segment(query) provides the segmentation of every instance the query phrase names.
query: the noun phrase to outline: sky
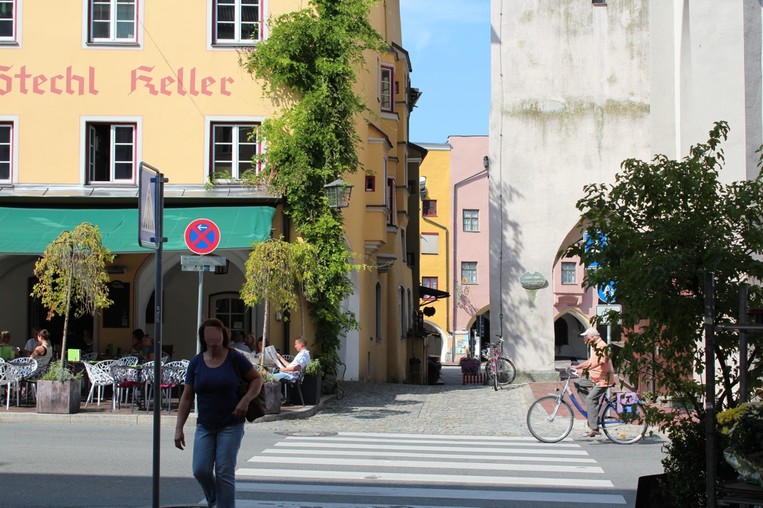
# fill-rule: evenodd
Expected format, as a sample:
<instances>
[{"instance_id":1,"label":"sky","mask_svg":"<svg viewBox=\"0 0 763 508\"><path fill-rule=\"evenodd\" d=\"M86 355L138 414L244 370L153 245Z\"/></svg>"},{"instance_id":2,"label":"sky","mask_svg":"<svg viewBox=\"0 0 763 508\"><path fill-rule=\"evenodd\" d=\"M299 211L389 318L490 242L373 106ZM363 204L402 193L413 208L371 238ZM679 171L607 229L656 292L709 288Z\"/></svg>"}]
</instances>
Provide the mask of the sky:
<instances>
[{"instance_id":1,"label":"sky","mask_svg":"<svg viewBox=\"0 0 763 508\"><path fill-rule=\"evenodd\" d=\"M490 92L490 0L400 0L403 46L409 53L412 68L411 86L423 92L411 116L409 140L415 143L445 143L450 135L488 135Z\"/></svg>"}]
</instances>

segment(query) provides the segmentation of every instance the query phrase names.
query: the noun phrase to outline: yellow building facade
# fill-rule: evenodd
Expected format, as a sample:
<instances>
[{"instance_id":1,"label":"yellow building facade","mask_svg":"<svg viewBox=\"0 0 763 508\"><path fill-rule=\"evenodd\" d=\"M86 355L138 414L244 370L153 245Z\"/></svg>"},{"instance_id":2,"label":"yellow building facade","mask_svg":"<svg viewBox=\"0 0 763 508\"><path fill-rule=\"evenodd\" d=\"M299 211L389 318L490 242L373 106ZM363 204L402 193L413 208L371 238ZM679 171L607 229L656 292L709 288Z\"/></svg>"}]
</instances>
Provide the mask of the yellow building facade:
<instances>
[{"instance_id":1,"label":"yellow building facade","mask_svg":"<svg viewBox=\"0 0 763 508\"><path fill-rule=\"evenodd\" d=\"M99 352L116 354L130 349L133 328L155 332L155 253L138 245L138 190L140 163L145 161L164 175L164 211L162 342L179 359L195 354L198 318L219 317L235 332L261 334L264 320L269 319L273 343L284 352L301 332L303 316L296 312L287 323L275 312L265 317L263 308L246 308L239 298L246 259L253 243L291 232L284 225L280 197L237 184L235 179L251 166L251 156L268 148L248 135L254 127L277 112L277 106L262 96L262 86L239 66L240 52L256 48L256 41L268 38L268 19L309 5L305 1L229 0L142 2L131 0L65 0L49 2L9 1L0 24L0 220L10 240L0 244L0 328L12 331L12 343L22 345L35 326L49 328L60 344L63 319L46 320L46 310L30 297L34 262L52 238L86 220L99 226L106 244L117 256L110 270L112 307L73 321L74 335L91 329ZM371 22L389 43L389 50L367 56L366 68L359 71L358 91L367 98L371 114L357 120L363 171L341 177L354 186L350 206L344 209L347 245L360 269L350 274L356 292L345 303L360 325L343 337L340 355L346 366L345 379L404 381L413 344L410 336L418 303L416 266L418 238L405 235L412 228L417 236L418 164L425 151L408 142L408 116L418 95L409 80L411 65L401 43L399 1L381 1L372 8ZM226 258L227 265L210 274L182 270L182 257L193 255L187 245L192 221L207 218L219 228L219 246L210 254ZM227 171L232 178L209 185L211 175ZM305 319L305 333L311 346L312 325Z\"/></svg>"},{"instance_id":2,"label":"yellow building facade","mask_svg":"<svg viewBox=\"0 0 763 508\"><path fill-rule=\"evenodd\" d=\"M453 294L452 282L454 278L451 273L453 252L451 178L451 148L449 144L428 144L421 144L428 152L421 166L421 181L420 186L422 203L420 228L421 232L421 264L420 273L422 286L447 293ZM422 306L426 313L424 319L425 325L431 334L428 340L428 355L440 357L444 361L452 336L451 297L439 298L431 296L422 300Z\"/></svg>"}]
</instances>

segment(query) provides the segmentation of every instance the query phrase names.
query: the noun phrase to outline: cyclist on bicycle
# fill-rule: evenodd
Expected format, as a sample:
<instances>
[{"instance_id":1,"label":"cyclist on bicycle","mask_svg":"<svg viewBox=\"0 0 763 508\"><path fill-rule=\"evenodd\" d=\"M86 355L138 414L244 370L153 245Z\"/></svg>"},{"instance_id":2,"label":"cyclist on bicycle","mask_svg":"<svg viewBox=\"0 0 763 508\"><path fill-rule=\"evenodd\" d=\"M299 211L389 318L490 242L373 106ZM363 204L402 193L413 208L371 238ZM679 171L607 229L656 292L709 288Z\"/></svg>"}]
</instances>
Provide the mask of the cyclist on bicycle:
<instances>
[{"instance_id":1,"label":"cyclist on bicycle","mask_svg":"<svg viewBox=\"0 0 763 508\"><path fill-rule=\"evenodd\" d=\"M578 372L588 373L588 377L582 377L574 381L579 393L584 394L588 416L588 431L584 432L584 437L593 437L599 435L598 424L598 405L607 388L614 384L614 369L611 361L607 354L607 345L602 339L598 331L594 328L589 328L580 335L584 337L584 342L593 349L590 358L574 366Z\"/></svg>"}]
</instances>

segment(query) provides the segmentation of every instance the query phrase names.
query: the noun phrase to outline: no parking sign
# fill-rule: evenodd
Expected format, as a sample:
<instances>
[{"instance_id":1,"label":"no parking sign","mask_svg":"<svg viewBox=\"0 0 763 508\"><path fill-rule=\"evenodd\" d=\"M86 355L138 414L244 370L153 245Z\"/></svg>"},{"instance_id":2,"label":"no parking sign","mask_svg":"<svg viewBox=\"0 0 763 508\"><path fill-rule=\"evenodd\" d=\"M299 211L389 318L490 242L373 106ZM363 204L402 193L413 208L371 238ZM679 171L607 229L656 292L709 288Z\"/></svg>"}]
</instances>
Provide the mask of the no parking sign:
<instances>
[{"instance_id":1,"label":"no parking sign","mask_svg":"<svg viewBox=\"0 0 763 508\"><path fill-rule=\"evenodd\" d=\"M196 254L202 255L209 254L215 250L219 245L221 236L219 228L212 220L201 218L192 221L186 228L184 236L185 243L189 250Z\"/></svg>"}]
</instances>

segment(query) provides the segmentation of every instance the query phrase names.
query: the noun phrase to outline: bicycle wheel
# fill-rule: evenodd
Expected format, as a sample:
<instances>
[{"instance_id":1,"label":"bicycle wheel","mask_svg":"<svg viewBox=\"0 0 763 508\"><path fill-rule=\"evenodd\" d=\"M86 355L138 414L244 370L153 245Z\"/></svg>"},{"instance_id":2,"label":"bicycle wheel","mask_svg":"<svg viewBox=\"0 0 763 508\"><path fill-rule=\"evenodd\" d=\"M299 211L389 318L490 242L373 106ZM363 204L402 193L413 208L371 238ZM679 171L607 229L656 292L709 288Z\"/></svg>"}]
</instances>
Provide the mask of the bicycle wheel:
<instances>
[{"instance_id":1,"label":"bicycle wheel","mask_svg":"<svg viewBox=\"0 0 763 508\"><path fill-rule=\"evenodd\" d=\"M516 369L513 363L509 359L504 357L500 357L497 361L496 369L497 371L497 381L498 385L504 385L509 384L513 382L516 376Z\"/></svg>"},{"instance_id":2,"label":"bicycle wheel","mask_svg":"<svg viewBox=\"0 0 763 508\"><path fill-rule=\"evenodd\" d=\"M499 362L495 361L494 362L490 362L490 367L493 387L496 392L498 389L499 384L498 373L498 363Z\"/></svg>"},{"instance_id":3,"label":"bicycle wheel","mask_svg":"<svg viewBox=\"0 0 763 508\"><path fill-rule=\"evenodd\" d=\"M542 442L549 443L559 442L569 435L572 429L574 421L574 415L571 407L568 402L554 395L549 395L538 399L531 405L528 411L526 420L529 431L535 438Z\"/></svg>"},{"instance_id":4,"label":"bicycle wheel","mask_svg":"<svg viewBox=\"0 0 763 508\"><path fill-rule=\"evenodd\" d=\"M605 435L612 441L618 444L631 444L637 442L644 436L647 429L647 422L645 410L640 403L633 405L624 406L622 412L618 413L615 402L605 400L602 404L605 404L600 415L599 424Z\"/></svg>"}]
</instances>

